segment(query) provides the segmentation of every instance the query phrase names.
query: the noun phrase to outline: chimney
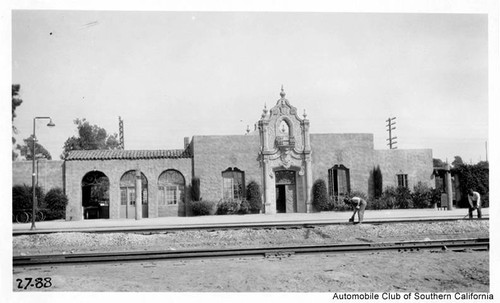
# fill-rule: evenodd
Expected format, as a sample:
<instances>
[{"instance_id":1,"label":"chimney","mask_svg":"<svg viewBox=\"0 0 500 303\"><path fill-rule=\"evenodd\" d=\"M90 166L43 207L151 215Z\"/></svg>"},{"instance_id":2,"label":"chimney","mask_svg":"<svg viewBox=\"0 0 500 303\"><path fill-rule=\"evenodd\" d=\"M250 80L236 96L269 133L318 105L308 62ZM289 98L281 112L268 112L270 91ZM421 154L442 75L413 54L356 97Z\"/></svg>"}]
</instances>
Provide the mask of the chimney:
<instances>
[{"instance_id":1,"label":"chimney","mask_svg":"<svg viewBox=\"0 0 500 303\"><path fill-rule=\"evenodd\" d=\"M190 143L190 141L189 137L184 137L184 149L187 149Z\"/></svg>"}]
</instances>

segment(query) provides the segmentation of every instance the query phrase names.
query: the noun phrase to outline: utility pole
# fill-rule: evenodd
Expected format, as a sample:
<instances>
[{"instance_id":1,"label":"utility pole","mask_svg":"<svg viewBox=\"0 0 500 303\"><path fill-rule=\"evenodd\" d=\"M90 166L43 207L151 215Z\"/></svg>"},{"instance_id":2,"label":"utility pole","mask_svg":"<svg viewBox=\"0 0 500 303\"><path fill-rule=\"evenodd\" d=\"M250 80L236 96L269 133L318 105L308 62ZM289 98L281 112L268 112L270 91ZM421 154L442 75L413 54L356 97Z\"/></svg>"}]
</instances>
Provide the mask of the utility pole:
<instances>
[{"instance_id":1,"label":"utility pole","mask_svg":"<svg viewBox=\"0 0 500 303\"><path fill-rule=\"evenodd\" d=\"M123 150L124 150L124 134L123 121L119 115L119 147L119 148Z\"/></svg>"},{"instance_id":2,"label":"utility pole","mask_svg":"<svg viewBox=\"0 0 500 303\"><path fill-rule=\"evenodd\" d=\"M392 137L392 130L396 129L396 127L394 126L396 123L395 119L397 118L396 117L390 118L389 118L386 120L387 124L386 126L389 133L389 138L385 140L390 142L387 143L390 149L396 149L398 148L394 145L398 142L394 140L398 138L396 137Z\"/></svg>"}]
</instances>

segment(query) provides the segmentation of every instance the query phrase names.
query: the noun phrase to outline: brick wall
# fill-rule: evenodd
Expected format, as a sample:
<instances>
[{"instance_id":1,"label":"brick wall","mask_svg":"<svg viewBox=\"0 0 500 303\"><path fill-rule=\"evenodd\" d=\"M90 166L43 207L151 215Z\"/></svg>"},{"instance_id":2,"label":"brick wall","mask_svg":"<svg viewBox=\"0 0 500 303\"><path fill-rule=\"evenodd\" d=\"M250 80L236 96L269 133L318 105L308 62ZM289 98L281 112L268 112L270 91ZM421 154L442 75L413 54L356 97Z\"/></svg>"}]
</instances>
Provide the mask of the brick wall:
<instances>
[{"instance_id":1,"label":"brick wall","mask_svg":"<svg viewBox=\"0 0 500 303\"><path fill-rule=\"evenodd\" d=\"M186 183L185 202L190 200L189 186L194 175L200 177L202 200L218 202L222 197L222 172L231 167L235 167L245 172L246 185L252 180L257 182L263 191L261 165L259 160L260 140L259 135L237 135L233 136L194 136L191 143L193 158L168 159L67 161L38 161L38 182L46 191L54 187L65 187L69 202L67 209L67 220L82 220L82 194L81 183L85 174L94 170L102 171L110 180L110 218L120 218L120 179L127 171L139 168L148 180L148 217L169 216L186 216L187 208L184 202L176 206L158 206L158 178L162 172L168 169L178 170L184 177ZM337 164L341 164L350 169L351 189L371 193L371 171L376 165L380 165L383 177L383 186L397 185L396 173L407 174L410 189L420 181L434 187L431 177L433 169L431 149L406 150L373 150L373 134L310 134L312 153L312 180L323 179L328 185L328 169ZM31 161L15 161L13 165L13 184L24 184L31 185Z\"/></svg>"},{"instance_id":2,"label":"brick wall","mask_svg":"<svg viewBox=\"0 0 500 303\"><path fill-rule=\"evenodd\" d=\"M371 196L373 190L371 172L375 166L380 165L383 177L383 189L387 186L397 186L397 173L408 174L408 187L411 189L420 181L431 187L435 186L431 177L433 170L432 153L432 149L392 150L373 150L373 134L310 134L311 139L313 166L313 180L322 179L328 184L328 171L334 164L341 164L350 169L351 190L361 191Z\"/></svg>"},{"instance_id":3,"label":"brick wall","mask_svg":"<svg viewBox=\"0 0 500 303\"><path fill-rule=\"evenodd\" d=\"M234 135L230 136L193 136L192 145L194 157L193 162L193 170L194 176L200 177L200 189L203 200L217 202L223 197L222 190L222 172L231 167L236 167L245 172L245 181L247 185L252 179L259 184L262 191L262 179L260 163L258 160L260 145L258 135Z\"/></svg>"},{"instance_id":4,"label":"brick wall","mask_svg":"<svg viewBox=\"0 0 500 303\"><path fill-rule=\"evenodd\" d=\"M369 183L368 181L373 164L373 134L310 134L312 154L313 176L313 182L319 179L323 179L328 187L328 170L337 164L342 164L350 170L350 174L351 190L361 191L367 193L369 188Z\"/></svg>"},{"instance_id":5,"label":"brick wall","mask_svg":"<svg viewBox=\"0 0 500 303\"><path fill-rule=\"evenodd\" d=\"M178 170L184 177L187 186L191 183L192 169L192 158L180 158L178 159L159 159L137 160L116 160L70 161L66 161L66 191L69 201L66 214L66 220L82 220L82 194L81 183L85 174L94 170L101 171L109 178L110 186L109 192L110 196L110 218L120 218L120 180L123 174L130 170L140 169L145 176L148 182L148 217L169 216L185 216L185 202L179 203L178 206L158 206L158 179L161 173L166 170L171 169ZM186 190L186 201L190 199L188 190Z\"/></svg>"},{"instance_id":6,"label":"brick wall","mask_svg":"<svg viewBox=\"0 0 500 303\"><path fill-rule=\"evenodd\" d=\"M424 183L430 187L434 187L435 183L432 177L433 170L432 149L419 149L403 150L397 149L391 150L376 150L374 154L375 164L379 164L382 173L383 181L383 187L390 186L397 186L397 174L408 174L408 185L409 189L413 190L413 188L419 181Z\"/></svg>"},{"instance_id":7,"label":"brick wall","mask_svg":"<svg viewBox=\"0 0 500 303\"><path fill-rule=\"evenodd\" d=\"M60 160L47 160L43 159L35 162L35 169L37 173L37 184L46 192L55 187L64 188L64 180L63 173L64 161ZM12 164L12 185L21 185L25 184L31 187L32 183L32 161L14 161Z\"/></svg>"}]
</instances>

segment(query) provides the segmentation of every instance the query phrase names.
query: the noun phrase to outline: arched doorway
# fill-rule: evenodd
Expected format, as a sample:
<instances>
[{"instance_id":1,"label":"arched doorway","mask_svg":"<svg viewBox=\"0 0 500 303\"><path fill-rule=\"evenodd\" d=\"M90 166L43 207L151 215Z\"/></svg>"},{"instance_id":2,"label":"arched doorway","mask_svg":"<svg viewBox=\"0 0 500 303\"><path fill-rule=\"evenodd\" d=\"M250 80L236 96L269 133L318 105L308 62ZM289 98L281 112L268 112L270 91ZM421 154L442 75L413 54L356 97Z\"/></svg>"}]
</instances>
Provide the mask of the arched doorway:
<instances>
[{"instance_id":1,"label":"arched doorway","mask_svg":"<svg viewBox=\"0 0 500 303\"><path fill-rule=\"evenodd\" d=\"M169 216L175 216L182 215L183 211L180 206L180 205L184 206L185 186L185 180L182 174L175 170L169 169L160 174L158 181L158 217Z\"/></svg>"},{"instance_id":2,"label":"arched doorway","mask_svg":"<svg viewBox=\"0 0 500 303\"><path fill-rule=\"evenodd\" d=\"M290 213L297 212L297 208L296 177L296 172L292 170L280 170L275 172L276 188L276 213Z\"/></svg>"},{"instance_id":3,"label":"arched doorway","mask_svg":"<svg viewBox=\"0 0 500 303\"><path fill-rule=\"evenodd\" d=\"M109 219L109 179L102 171L93 171L86 173L81 182L82 192L83 219Z\"/></svg>"},{"instance_id":4,"label":"arched doorway","mask_svg":"<svg viewBox=\"0 0 500 303\"><path fill-rule=\"evenodd\" d=\"M122 175L120 182L120 195L121 199L120 206L120 218L135 218L136 202L136 170L130 170ZM147 219L148 215L148 183L147 179L141 171L142 196L142 217Z\"/></svg>"}]
</instances>

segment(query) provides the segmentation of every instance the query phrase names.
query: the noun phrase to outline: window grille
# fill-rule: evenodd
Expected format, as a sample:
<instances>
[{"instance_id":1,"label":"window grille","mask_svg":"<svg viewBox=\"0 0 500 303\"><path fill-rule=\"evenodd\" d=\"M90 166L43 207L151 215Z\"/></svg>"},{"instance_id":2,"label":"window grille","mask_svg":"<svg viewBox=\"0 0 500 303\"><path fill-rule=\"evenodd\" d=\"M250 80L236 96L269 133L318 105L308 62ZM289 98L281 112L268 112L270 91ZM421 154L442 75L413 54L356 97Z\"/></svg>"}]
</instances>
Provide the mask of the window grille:
<instances>
[{"instance_id":1,"label":"window grille","mask_svg":"<svg viewBox=\"0 0 500 303\"><path fill-rule=\"evenodd\" d=\"M329 196L333 198L338 198L341 196L345 196L349 194L350 190L350 170L343 165L336 165L328 170L328 186Z\"/></svg>"},{"instance_id":2,"label":"window grille","mask_svg":"<svg viewBox=\"0 0 500 303\"><path fill-rule=\"evenodd\" d=\"M408 175L406 174L399 174L397 175L398 187L401 187L408 188Z\"/></svg>"},{"instance_id":3,"label":"window grille","mask_svg":"<svg viewBox=\"0 0 500 303\"><path fill-rule=\"evenodd\" d=\"M125 188L120 188L121 198L121 205L127 205L127 189Z\"/></svg>"},{"instance_id":4,"label":"window grille","mask_svg":"<svg viewBox=\"0 0 500 303\"><path fill-rule=\"evenodd\" d=\"M244 172L236 168L233 169L229 168L226 171L222 172L223 184L223 199L245 199Z\"/></svg>"}]
</instances>

